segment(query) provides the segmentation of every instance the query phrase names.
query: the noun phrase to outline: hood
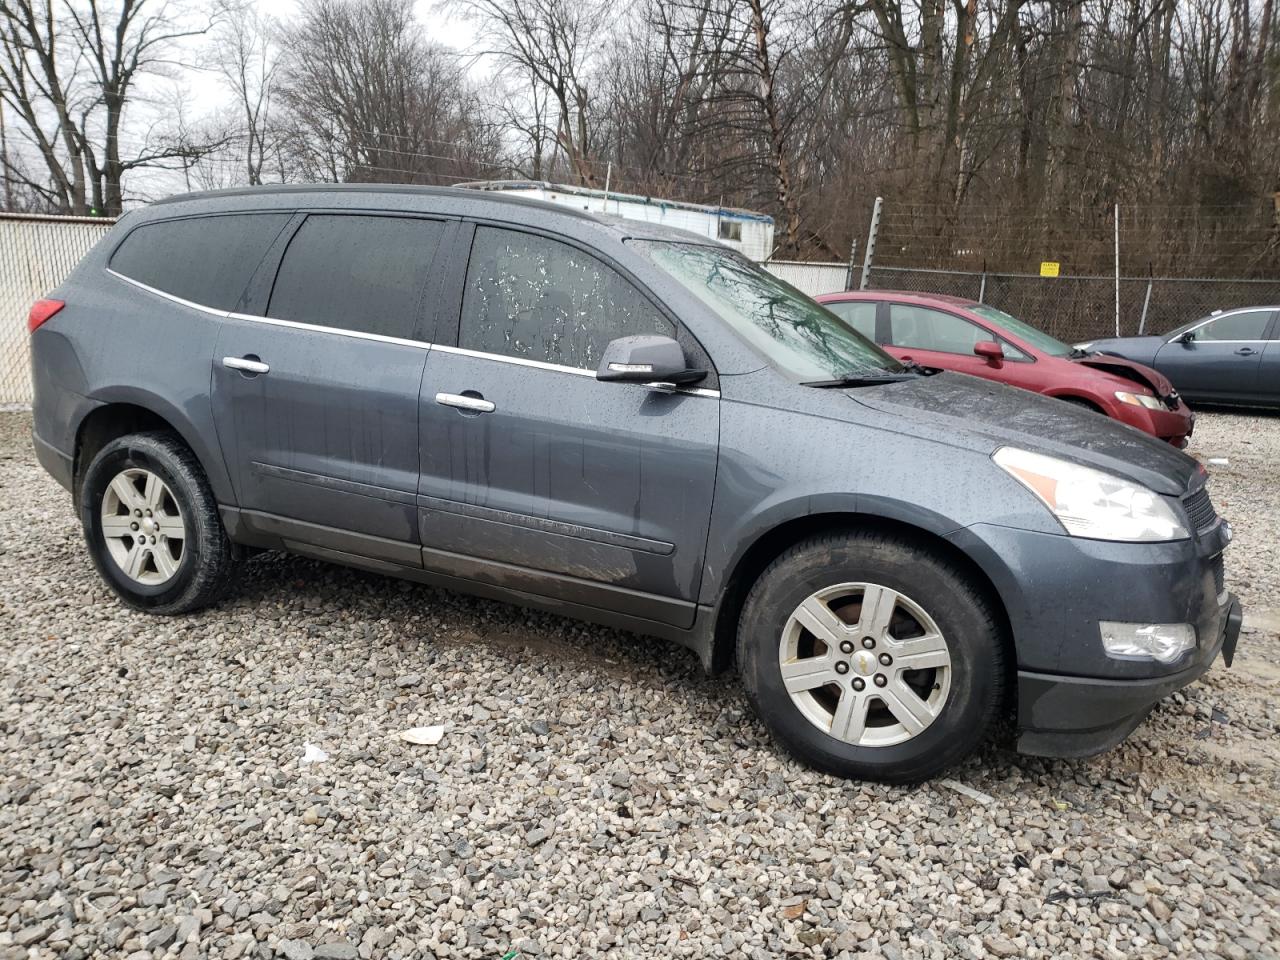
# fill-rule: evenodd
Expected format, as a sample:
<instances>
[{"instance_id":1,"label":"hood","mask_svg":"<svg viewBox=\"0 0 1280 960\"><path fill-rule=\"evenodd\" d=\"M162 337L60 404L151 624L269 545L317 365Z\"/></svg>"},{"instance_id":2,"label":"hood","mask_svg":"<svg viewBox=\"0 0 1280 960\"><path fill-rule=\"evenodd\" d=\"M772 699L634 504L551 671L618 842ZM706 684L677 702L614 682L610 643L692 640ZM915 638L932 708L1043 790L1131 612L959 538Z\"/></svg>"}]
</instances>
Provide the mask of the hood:
<instances>
[{"instance_id":1,"label":"hood","mask_svg":"<svg viewBox=\"0 0 1280 960\"><path fill-rule=\"evenodd\" d=\"M1108 338L1088 341L1087 349L1092 353L1114 355L1149 364L1153 361L1159 349L1164 345L1167 335L1143 335L1134 337Z\"/></svg>"},{"instance_id":2,"label":"hood","mask_svg":"<svg viewBox=\"0 0 1280 960\"><path fill-rule=\"evenodd\" d=\"M1099 354L1093 354L1079 358L1072 358L1070 362L1102 371L1117 377L1148 387L1160 398L1166 400L1172 399L1176 401L1177 393L1171 381L1159 372L1147 366L1122 357Z\"/></svg>"},{"instance_id":3,"label":"hood","mask_svg":"<svg viewBox=\"0 0 1280 960\"><path fill-rule=\"evenodd\" d=\"M942 373L882 386L853 388L843 392L854 401L902 420L921 422L950 436L957 445L972 447L979 438L990 453L1007 444L1085 465L1136 482L1162 494L1178 496L1189 490L1199 463L1174 447L1127 425L1049 397L962 374Z\"/></svg>"}]
</instances>

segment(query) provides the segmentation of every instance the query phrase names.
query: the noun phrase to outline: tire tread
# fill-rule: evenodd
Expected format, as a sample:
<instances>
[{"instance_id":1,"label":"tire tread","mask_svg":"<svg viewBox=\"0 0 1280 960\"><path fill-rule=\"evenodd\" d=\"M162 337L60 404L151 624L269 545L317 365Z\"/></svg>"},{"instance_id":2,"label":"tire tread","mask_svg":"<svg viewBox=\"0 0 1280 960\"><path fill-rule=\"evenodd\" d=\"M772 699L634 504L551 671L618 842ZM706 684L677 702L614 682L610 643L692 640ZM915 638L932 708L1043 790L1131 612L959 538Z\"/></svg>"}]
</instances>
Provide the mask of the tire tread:
<instances>
[{"instance_id":1,"label":"tire tread","mask_svg":"<svg viewBox=\"0 0 1280 960\"><path fill-rule=\"evenodd\" d=\"M843 776L848 775L792 737L783 737L769 723L759 697L755 671L751 666L755 651L751 649L749 624L761 615L761 596L771 582L812 552L846 548L855 543L864 548L900 551L918 561L923 553L938 567L957 582L964 595L957 598L970 604L986 628L999 639L993 646L989 667L992 679L988 694L982 702L974 733L960 749L943 751L939 756L908 770L881 773L876 778L889 783L918 783L950 766L989 740L1002 714L1008 678L1008 652L1003 621L988 593L974 584L972 575L953 559L926 546L907 534L854 528L811 536L795 543L774 558L752 585L740 613L735 646L736 661L741 681L750 701L771 731L791 753L812 766Z\"/></svg>"}]
</instances>

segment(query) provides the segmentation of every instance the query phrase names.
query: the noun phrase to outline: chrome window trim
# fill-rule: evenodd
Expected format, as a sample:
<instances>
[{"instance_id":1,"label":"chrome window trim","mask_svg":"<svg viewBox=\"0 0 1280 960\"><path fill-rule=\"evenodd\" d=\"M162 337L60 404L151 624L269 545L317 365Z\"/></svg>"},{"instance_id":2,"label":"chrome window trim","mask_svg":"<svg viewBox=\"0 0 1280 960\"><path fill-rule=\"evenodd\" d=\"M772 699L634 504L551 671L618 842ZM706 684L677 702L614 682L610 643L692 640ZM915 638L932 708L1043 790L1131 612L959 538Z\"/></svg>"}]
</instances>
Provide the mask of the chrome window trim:
<instances>
[{"instance_id":1,"label":"chrome window trim","mask_svg":"<svg viewBox=\"0 0 1280 960\"><path fill-rule=\"evenodd\" d=\"M491 360L521 366L595 378L596 374L594 370L550 363L522 357L496 354L448 345L434 344L433 349L443 352L482 359Z\"/></svg>"},{"instance_id":2,"label":"chrome window trim","mask_svg":"<svg viewBox=\"0 0 1280 960\"><path fill-rule=\"evenodd\" d=\"M307 323L219 310L181 298L124 275L108 267L106 271L117 278L164 299L221 319L233 319L270 325L333 334L346 337L413 347L421 349L430 349L433 345L427 342Z\"/></svg>"},{"instance_id":3,"label":"chrome window trim","mask_svg":"<svg viewBox=\"0 0 1280 960\"><path fill-rule=\"evenodd\" d=\"M585 368L578 368L520 357L496 354L447 345L433 344L433 350L503 363L591 378L596 379L596 371ZM720 391L703 388L681 388L672 392L684 395L720 398Z\"/></svg>"},{"instance_id":4,"label":"chrome window trim","mask_svg":"<svg viewBox=\"0 0 1280 960\"><path fill-rule=\"evenodd\" d=\"M347 337L418 348L428 350L433 348L433 343L370 333L301 322L229 312L225 318L260 323L275 326L307 330L315 332L334 334Z\"/></svg>"},{"instance_id":5,"label":"chrome window trim","mask_svg":"<svg viewBox=\"0 0 1280 960\"><path fill-rule=\"evenodd\" d=\"M1178 335L1172 339L1164 341L1163 345L1170 345L1180 342L1180 338L1188 333L1192 333L1204 326L1227 317L1245 313L1261 312L1274 313L1275 309L1264 307L1248 307L1231 310L1216 312ZM1204 341L1208 343L1259 343L1263 344L1271 342L1263 338L1240 340L1218 340ZM1264 325L1264 334L1268 328Z\"/></svg>"},{"instance_id":6,"label":"chrome window trim","mask_svg":"<svg viewBox=\"0 0 1280 960\"><path fill-rule=\"evenodd\" d=\"M281 319L249 315L220 310L190 301L151 286L106 267L106 272L127 283L167 300L220 319L231 319L323 333L442 352L596 379L596 371L518 357L488 353L457 347ZM681 388L674 392L680 395L719 398L721 391L703 388Z\"/></svg>"},{"instance_id":7,"label":"chrome window trim","mask_svg":"<svg viewBox=\"0 0 1280 960\"><path fill-rule=\"evenodd\" d=\"M162 298L206 314L222 318L229 316L229 312L209 307L177 296L158 289L120 273L109 267L105 268L107 273L125 282Z\"/></svg>"}]
</instances>

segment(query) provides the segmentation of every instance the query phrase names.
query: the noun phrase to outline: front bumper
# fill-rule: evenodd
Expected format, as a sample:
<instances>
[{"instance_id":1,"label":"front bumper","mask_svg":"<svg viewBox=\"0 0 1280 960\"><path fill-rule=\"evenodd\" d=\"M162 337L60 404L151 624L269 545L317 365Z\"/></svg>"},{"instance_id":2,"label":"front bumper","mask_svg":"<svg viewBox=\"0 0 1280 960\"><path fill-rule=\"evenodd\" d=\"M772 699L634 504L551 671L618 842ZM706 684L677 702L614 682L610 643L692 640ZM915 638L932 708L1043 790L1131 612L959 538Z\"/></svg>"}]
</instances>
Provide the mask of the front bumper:
<instances>
[{"instance_id":1,"label":"front bumper","mask_svg":"<svg viewBox=\"0 0 1280 960\"><path fill-rule=\"evenodd\" d=\"M1112 417L1180 448L1185 448L1194 431L1195 415L1184 402L1180 401L1174 410L1164 409L1153 410L1115 401L1112 405Z\"/></svg>"},{"instance_id":2,"label":"front bumper","mask_svg":"<svg viewBox=\"0 0 1280 960\"><path fill-rule=\"evenodd\" d=\"M1145 719L1157 702L1205 674L1220 651L1227 666L1231 665L1241 627L1242 607L1234 595L1223 606L1214 640L1200 647L1199 654L1190 665L1174 674L1146 679L1116 680L1059 676L1025 671L1018 672L1018 751L1025 754L1058 757L1083 757L1102 752L1121 742Z\"/></svg>"},{"instance_id":3,"label":"front bumper","mask_svg":"<svg viewBox=\"0 0 1280 960\"><path fill-rule=\"evenodd\" d=\"M1018 749L1025 753L1056 756L1082 756L1100 752L1120 741L1144 719L1156 702L1202 675L1221 651L1229 664L1240 628L1240 603L1224 589L1223 552L1231 539L1226 523L1219 521L1190 539L1165 543L1115 543L980 524L951 533L949 539L983 568L1001 597L1016 648ZM1108 657L1101 643L1099 620L1138 623L1191 623L1196 629L1197 647L1172 664Z\"/></svg>"}]
</instances>

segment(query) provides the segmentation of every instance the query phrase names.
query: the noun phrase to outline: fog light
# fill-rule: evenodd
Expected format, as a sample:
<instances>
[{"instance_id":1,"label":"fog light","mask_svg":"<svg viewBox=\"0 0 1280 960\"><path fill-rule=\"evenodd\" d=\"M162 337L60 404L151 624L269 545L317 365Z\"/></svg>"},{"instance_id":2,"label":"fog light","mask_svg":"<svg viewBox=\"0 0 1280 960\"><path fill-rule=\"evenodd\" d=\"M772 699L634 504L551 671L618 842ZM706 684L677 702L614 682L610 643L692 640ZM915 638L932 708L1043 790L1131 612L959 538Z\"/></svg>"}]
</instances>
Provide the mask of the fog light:
<instances>
[{"instance_id":1,"label":"fog light","mask_svg":"<svg viewBox=\"0 0 1280 960\"><path fill-rule=\"evenodd\" d=\"M1112 622L1103 621L1099 623L1102 642L1108 656L1116 658L1132 658L1153 659L1162 663L1171 663L1196 646L1196 631L1192 624L1155 624Z\"/></svg>"}]
</instances>

